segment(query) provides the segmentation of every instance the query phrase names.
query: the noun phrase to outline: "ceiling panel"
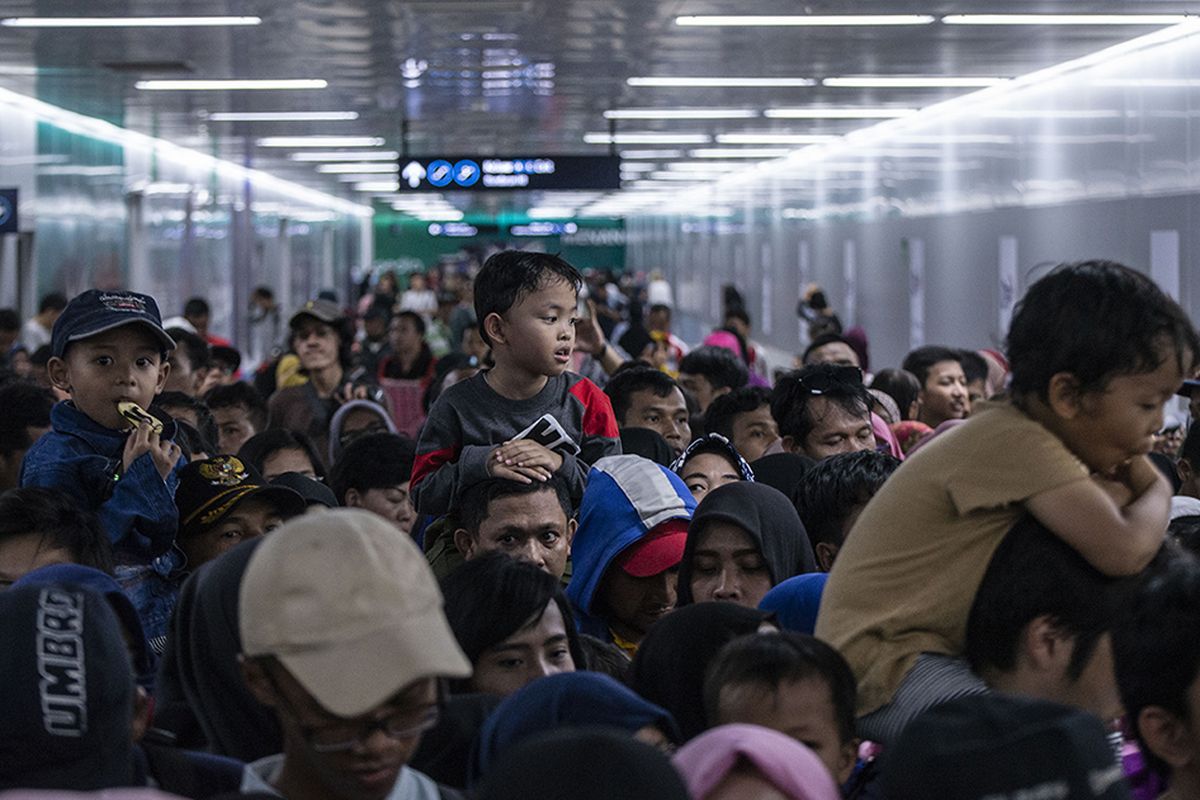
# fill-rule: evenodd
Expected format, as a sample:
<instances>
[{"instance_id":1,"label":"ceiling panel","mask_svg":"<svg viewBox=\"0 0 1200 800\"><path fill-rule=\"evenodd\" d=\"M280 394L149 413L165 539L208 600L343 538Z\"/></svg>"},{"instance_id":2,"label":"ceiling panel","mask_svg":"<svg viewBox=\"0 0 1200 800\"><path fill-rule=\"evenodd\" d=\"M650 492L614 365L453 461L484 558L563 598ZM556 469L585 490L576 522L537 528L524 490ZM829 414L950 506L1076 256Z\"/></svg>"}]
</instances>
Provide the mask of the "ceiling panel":
<instances>
[{"instance_id":1,"label":"ceiling panel","mask_svg":"<svg viewBox=\"0 0 1200 800\"><path fill-rule=\"evenodd\" d=\"M997 0L770 2L699 0L312 0L285 3L260 0L86 0L0 0L0 17L43 15L185 15L261 15L263 24L249 28L67 30L0 28L0 85L238 161L249 155L253 165L308 184L346 194L345 184L254 143L260 135L343 134L383 136L392 149L400 149L405 119L412 153L459 152L486 154L534 150L552 153L604 153L606 146L584 144L583 133L608 130L603 110L630 107L701 107L762 108L811 105L893 105L917 107L954 95L946 90L678 88L634 88L625 83L630 76L728 76L821 77L866 74L1014 76L1088 53L1146 32L1144 27L988 27L933 25L881 28L694 28L675 25L677 14L916 13L1184 13L1192 3L1100 0ZM740 120L621 121L618 131L841 133L869 122L758 119ZM330 83L325 90L252 92L150 92L134 89L135 80L154 78L324 78ZM206 120L210 111L353 110L361 116L354 122L288 123L222 123Z\"/></svg>"}]
</instances>

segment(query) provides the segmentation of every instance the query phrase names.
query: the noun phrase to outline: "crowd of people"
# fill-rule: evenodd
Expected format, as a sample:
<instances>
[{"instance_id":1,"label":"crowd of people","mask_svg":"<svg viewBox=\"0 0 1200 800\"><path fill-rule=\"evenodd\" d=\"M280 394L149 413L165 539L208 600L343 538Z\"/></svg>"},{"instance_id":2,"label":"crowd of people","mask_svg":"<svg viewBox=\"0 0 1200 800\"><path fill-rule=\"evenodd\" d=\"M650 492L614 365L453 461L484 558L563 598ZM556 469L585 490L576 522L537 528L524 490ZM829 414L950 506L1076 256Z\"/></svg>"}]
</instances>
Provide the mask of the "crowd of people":
<instances>
[{"instance_id":1,"label":"crowd of people","mask_svg":"<svg viewBox=\"0 0 1200 800\"><path fill-rule=\"evenodd\" d=\"M737 287L726 287L721 325L692 347L675 332L670 284L600 271L583 274L556 255L502 250L473 269L380 275L351 298L324 292L282 320L269 289L256 290L257 322L280 321L281 339L254 358L211 330L209 304L195 297L165 321L156 298L123 289L47 295L31 320L0 309L0 669L0 789L153 790L173 796L361 800L548 798L679 800L1050 798L1200 798L1200 428L1200 339L1186 312L1140 272L1106 261L1063 264L1030 286L1015 312L1003 351L928 345L873 373L865 330L844 327L819 287L809 287L799 307L810 337L787 369L769 363Z\"/></svg>"}]
</instances>

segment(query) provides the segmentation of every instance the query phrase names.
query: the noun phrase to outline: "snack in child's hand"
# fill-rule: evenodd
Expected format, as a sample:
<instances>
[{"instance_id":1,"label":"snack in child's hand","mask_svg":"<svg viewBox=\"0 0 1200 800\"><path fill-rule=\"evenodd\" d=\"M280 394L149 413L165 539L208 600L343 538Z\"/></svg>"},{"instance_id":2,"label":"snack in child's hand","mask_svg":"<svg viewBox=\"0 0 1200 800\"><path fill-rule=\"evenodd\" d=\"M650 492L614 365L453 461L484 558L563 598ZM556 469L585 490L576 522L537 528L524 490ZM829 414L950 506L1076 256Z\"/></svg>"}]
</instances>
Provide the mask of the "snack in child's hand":
<instances>
[{"instance_id":1,"label":"snack in child's hand","mask_svg":"<svg viewBox=\"0 0 1200 800\"><path fill-rule=\"evenodd\" d=\"M135 426L145 423L149 425L154 433L161 435L163 431L163 425L161 421L143 409L136 403L129 401L121 401L117 407L119 412L123 418Z\"/></svg>"}]
</instances>

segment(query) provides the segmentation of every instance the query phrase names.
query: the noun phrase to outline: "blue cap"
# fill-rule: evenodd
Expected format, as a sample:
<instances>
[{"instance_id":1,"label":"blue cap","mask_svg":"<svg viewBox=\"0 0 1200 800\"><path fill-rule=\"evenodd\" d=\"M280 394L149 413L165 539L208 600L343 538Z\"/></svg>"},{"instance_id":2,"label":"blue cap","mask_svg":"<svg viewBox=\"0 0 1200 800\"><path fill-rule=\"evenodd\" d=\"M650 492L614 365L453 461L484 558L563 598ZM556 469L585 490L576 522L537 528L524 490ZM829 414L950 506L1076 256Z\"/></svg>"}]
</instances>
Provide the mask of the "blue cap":
<instances>
[{"instance_id":1,"label":"blue cap","mask_svg":"<svg viewBox=\"0 0 1200 800\"><path fill-rule=\"evenodd\" d=\"M151 330L165 351L173 350L176 344L163 329L161 316L156 301L148 295L123 291L88 290L72 299L54 324L51 343L53 357L62 357L69 343L77 341L126 325L139 323Z\"/></svg>"}]
</instances>

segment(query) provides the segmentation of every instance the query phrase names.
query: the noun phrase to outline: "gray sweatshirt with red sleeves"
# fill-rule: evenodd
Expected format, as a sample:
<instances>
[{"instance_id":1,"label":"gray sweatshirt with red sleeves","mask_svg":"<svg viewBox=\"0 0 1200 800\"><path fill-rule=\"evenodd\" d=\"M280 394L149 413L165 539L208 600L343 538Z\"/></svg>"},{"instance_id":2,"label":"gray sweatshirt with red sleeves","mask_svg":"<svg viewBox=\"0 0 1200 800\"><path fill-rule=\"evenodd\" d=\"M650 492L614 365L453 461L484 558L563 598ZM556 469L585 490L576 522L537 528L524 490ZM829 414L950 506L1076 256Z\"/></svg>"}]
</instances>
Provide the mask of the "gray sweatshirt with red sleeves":
<instances>
[{"instance_id":1,"label":"gray sweatshirt with red sleeves","mask_svg":"<svg viewBox=\"0 0 1200 800\"><path fill-rule=\"evenodd\" d=\"M609 399L592 381L570 372L549 378L544 388L532 398L512 401L493 391L482 372L445 390L436 400L420 433L410 487L411 498L419 514L445 515L464 489L487 478L487 455L498 445L517 438L529 438L560 454L564 460L557 474L564 480L574 500L581 498L591 464L603 457L622 453L616 419Z\"/></svg>"}]
</instances>

